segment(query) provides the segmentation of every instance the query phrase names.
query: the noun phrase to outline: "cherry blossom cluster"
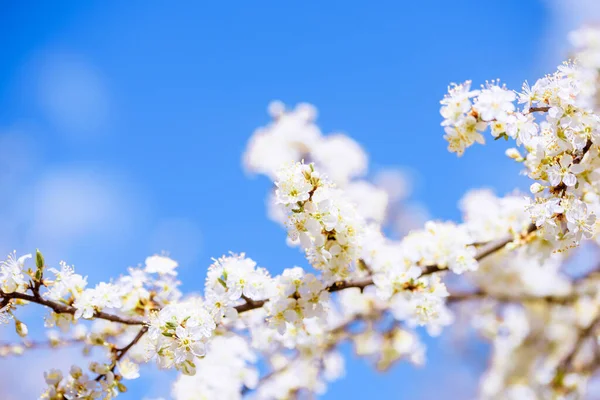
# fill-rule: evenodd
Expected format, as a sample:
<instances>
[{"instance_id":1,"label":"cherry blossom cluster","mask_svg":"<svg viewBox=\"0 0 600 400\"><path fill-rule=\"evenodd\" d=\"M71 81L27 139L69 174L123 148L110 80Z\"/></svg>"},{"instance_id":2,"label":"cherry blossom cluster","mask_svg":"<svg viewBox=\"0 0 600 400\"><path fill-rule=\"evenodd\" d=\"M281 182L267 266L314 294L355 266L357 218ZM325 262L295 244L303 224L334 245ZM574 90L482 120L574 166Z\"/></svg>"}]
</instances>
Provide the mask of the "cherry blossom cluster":
<instances>
[{"instance_id":1,"label":"cherry blossom cluster","mask_svg":"<svg viewBox=\"0 0 600 400\"><path fill-rule=\"evenodd\" d=\"M27 286L26 272L24 268L25 261L31 258L31 253L17 258L15 251L11 254L9 254L7 260L0 263L0 276L1 290L5 293L23 292L26 290Z\"/></svg>"},{"instance_id":2,"label":"cherry blossom cluster","mask_svg":"<svg viewBox=\"0 0 600 400\"><path fill-rule=\"evenodd\" d=\"M196 362L196 375L181 375L173 385L173 397L177 399L214 398L231 399L239 398L244 388L253 389L258 385L259 373L254 364L257 360L257 354L253 351L245 337L233 334L215 336L211 343L211 350L201 359Z\"/></svg>"},{"instance_id":3,"label":"cherry blossom cluster","mask_svg":"<svg viewBox=\"0 0 600 400\"><path fill-rule=\"evenodd\" d=\"M570 35L576 49L573 60L559 66L558 71L539 80L532 86L525 84L520 92L513 92L493 82L477 91L470 90L470 82L453 86L442 103L442 114L450 151L460 153L475 142L484 143L482 132L488 127L495 138L513 139L521 149L509 149L506 155L524 165L526 175L533 180L530 190L534 198L517 193L501 198L488 191L474 191L465 196L462 205L466 229L476 243L487 241L503 232L510 232L513 237L511 244L480 261L478 269L466 277L476 291L467 296L456 296L457 300L469 300L458 304L455 315L460 320L470 321L475 333L493 342L488 370L481 379L480 399L569 399L584 398L600 366L597 338L600 332L600 297L597 265L579 266L582 261L591 261L597 239L598 188L599 119L597 97L600 60L600 30L589 26ZM584 242L579 258L574 249L584 239L596 239ZM523 105L520 111L515 102Z\"/></svg>"},{"instance_id":4,"label":"cherry blossom cluster","mask_svg":"<svg viewBox=\"0 0 600 400\"><path fill-rule=\"evenodd\" d=\"M307 274L299 267L287 269L277 278L277 293L269 302L267 306L267 313L269 316L269 327L276 329L279 333L283 334L289 329L304 329L304 322L306 318L324 318L328 301L329 295L323 282L315 277L313 274Z\"/></svg>"},{"instance_id":5,"label":"cherry blossom cluster","mask_svg":"<svg viewBox=\"0 0 600 400\"><path fill-rule=\"evenodd\" d=\"M440 271L448 268L456 274L476 270L478 266L471 240L462 227L449 223L441 223L429 222L424 230L412 232L399 242L389 240L380 235L370 238L370 244L376 244L365 253L364 259L373 270L373 279L379 298L390 303L390 309L396 319L407 322L409 326L426 325L431 334L439 334L442 327L452 322L452 316L445 304L445 298L449 295L445 285L437 274L428 274L427 266L434 266Z\"/></svg>"},{"instance_id":6,"label":"cherry blossom cluster","mask_svg":"<svg viewBox=\"0 0 600 400\"><path fill-rule=\"evenodd\" d=\"M213 317L203 305L201 300L193 299L166 306L152 316L148 336L151 347L151 354L155 354L159 366L163 368L175 367L187 375L195 375L195 358L204 356L206 352L206 343L211 337L216 326Z\"/></svg>"},{"instance_id":7,"label":"cherry blossom cluster","mask_svg":"<svg viewBox=\"0 0 600 400\"><path fill-rule=\"evenodd\" d=\"M281 169L277 175L276 188L276 195L277 203L283 206L288 216L286 224L288 228L288 235L293 242L298 242L305 252L311 264L325 274L326 279L344 279L349 277L353 269L353 263L358 257L361 246L362 220L351 203L347 201L328 179L317 172L312 164L295 163Z\"/></svg>"},{"instance_id":8,"label":"cherry blossom cluster","mask_svg":"<svg viewBox=\"0 0 600 400\"><path fill-rule=\"evenodd\" d=\"M218 259L209 267L205 284L205 295L207 307L216 322L220 322L224 318L234 320L237 316L236 306L242 298L257 301L270 298L275 290L275 282L265 268L257 267L257 263L243 254L239 255L233 254Z\"/></svg>"},{"instance_id":9,"label":"cherry blossom cluster","mask_svg":"<svg viewBox=\"0 0 600 400\"><path fill-rule=\"evenodd\" d=\"M60 370L53 369L45 373L44 378L49 388L41 395L41 399L55 400L70 399L93 399L102 398L109 399L117 397L118 394L126 391L126 386L120 381L123 379L134 379L139 376L138 372L137 365L128 360L124 360L118 364L120 374L115 375L109 366L92 362L89 366L89 370L91 374L99 374L103 379L94 379L92 375L83 372L82 368L75 366L71 367L68 375L64 376Z\"/></svg>"},{"instance_id":10,"label":"cherry blossom cluster","mask_svg":"<svg viewBox=\"0 0 600 400\"><path fill-rule=\"evenodd\" d=\"M527 153L523 155L515 148L507 150L507 155L524 165L527 175L535 182L530 186L534 197L528 207L532 220L548 240L561 243L559 250L576 245L584 238L589 239L595 234L595 224L598 205L598 181L596 175L600 135L600 117L594 111L592 98L594 93L587 89L596 79L597 70L591 63L589 53L581 64L577 59L559 66L557 71L540 79L532 86L525 83L520 92L511 91L495 82L489 82L480 90L471 90L470 82L452 86L442 102L441 112L450 151L460 154L475 142L484 143L482 132L489 127L494 138L512 139ZM521 110L514 103L522 104ZM581 33L574 36L579 37L586 34Z\"/></svg>"}]
</instances>

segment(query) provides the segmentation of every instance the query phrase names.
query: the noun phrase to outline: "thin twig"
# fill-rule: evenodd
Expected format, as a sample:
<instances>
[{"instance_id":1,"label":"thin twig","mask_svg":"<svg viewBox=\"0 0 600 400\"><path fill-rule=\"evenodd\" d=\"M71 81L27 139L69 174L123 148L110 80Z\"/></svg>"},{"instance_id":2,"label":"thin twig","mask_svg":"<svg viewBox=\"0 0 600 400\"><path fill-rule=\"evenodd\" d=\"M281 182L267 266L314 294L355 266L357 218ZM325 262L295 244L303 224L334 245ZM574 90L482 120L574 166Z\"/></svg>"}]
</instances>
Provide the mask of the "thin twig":
<instances>
[{"instance_id":1,"label":"thin twig","mask_svg":"<svg viewBox=\"0 0 600 400\"><path fill-rule=\"evenodd\" d=\"M116 355L111 365L110 372L114 372L117 364L133 346L137 344L146 333L148 330L148 326L143 326L132 340L131 342L124 347L119 349L115 349L114 352ZM106 374L100 374L94 380L99 381L106 378Z\"/></svg>"},{"instance_id":2,"label":"thin twig","mask_svg":"<svg viewBox=\"0 0 600 400\"><path fill-rule=\"evenodd\" d=\"M4 356L19 355L19 354L10 349L16 348L33 349L56 348L79 344L84 344L86 343L84 339L78 339L72 338L70 339L65 339L42 341L35 341L25 340L21 342L0 342L0 354L4 354Z\"/></svg>"},{"instance_id":3,"label":"thin twig","mask_svg":"<svg viewBox=\"0 0 600 400\"><path fill-rule=\"evenodd\" d=\"M557 368L557 375L562 375L566 374L572 366L574 360L580 349L588 338L593 334L595 329L600 322L600 314L598 314L589 325L585 328L580 330L576 341L571 351L567 355L561 362Z\"/></svg>"},{"instance_id":4,"label":"thin twig","mask_svg":"<svg viewBox=\"0 0 600 400\"><path fill-rule=\"evenodd\" d=\"M453 293L447 298L447 303L455 303L477 299L486 298L503 303L516 303L539 302L543 302L551 304L566 304L574 301L578 298L573 294L561 296L542 296L524 295L520 296L518 295L514 296L498 294L494 294L480 290L475 292Z\"/></svg>"}]
</instances>

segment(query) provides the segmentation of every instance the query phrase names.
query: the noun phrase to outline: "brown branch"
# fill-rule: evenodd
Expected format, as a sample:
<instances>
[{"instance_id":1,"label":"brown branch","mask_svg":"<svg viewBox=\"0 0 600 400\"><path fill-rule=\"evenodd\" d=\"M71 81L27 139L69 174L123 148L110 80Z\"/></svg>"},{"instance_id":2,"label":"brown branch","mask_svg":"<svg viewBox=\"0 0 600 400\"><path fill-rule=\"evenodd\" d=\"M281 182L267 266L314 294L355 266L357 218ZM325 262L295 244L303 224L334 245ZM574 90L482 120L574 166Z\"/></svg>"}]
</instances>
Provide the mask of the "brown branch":
<instances>
[{"instance_id":1,"label":"brown branch","mask_svg":"<svg viewBox=\"0 0 600 400\"><path fill-rule=\"evenodd\" d=\"M544 106L546 107L530 107L528 111L529 113L538 112L548 112L550 108L549 106Z\"/></svg>"},{"instance_id":2,"label":"brown branch","mask_svg":"<svg viewBox=\"0 0 600 400\"><path fill-rule=\"evenodd\" d=\"M269 300L253 300L249 299L250 301L247 300L246 302L240 305L234 307L237 311L239 313L243 313L252 310L260 308Z\"/></svg>"},{"instance_id":3,"label":"brown branch","mask_svg":"<svg viewBox=\"0 0 600 400\"><path fill-rule=\"evenodd\" d=\"M551 384L552 387L559 390L566 390L569 392L572 390L565 387L565 383L564 381L565 377L573 367L573 363L577 355L580 351L586 341L591 338L594 342L595 348L593 361L580 372L584 372L588 368L590 375L593 371L595 366L598 362L598 352L596 340L594 336L594 331L600 323L600 314L598 314L586 328L580 330L574 345L570 352L563 358L556 368L555 374Z\"/></svg>"},{"instance_id":4,"label":"brown branch","mask_svg":"<svg viewBox=\"0 0 600 400\"><path fill-rule=\"evenodd\" d=\"M114 350L115 356L112 362L110 370L113 373L117 364L133 346L137 344L146 333L148 330L148 326L143 326L132 340L132 341L122 348ZM99 381L106 378L106 374L100 374L94 380Z\"/></svg>"},{"instance_id":5,"label":"brown branch","mask_svg":"<svg viewBox=\"0 0 600 400\"><path fill-rule=\"evenodd\" d=\"M34 294L15 292L6 294L0 291L1 305L6 305L13 299L23 300L42 305L48 307L58 314L69 314L74 315L77 309L73 306L46 299L39 294L39 290L32 290ZM491 242L479 248L475 258L479 260L503 248L515 239L510 235L505 238ZM372 276L361 279L352 281L339 281L334 283L326 289L330 292L335 292L354 287L362 289L373 284ZM102 311L95 311L94 318L102 319L128 325L145 325L146 323L140 320L107 313ZM254 300L246 298L245 303L235 307L238 313L246 312L255 309L260 308L269 300ZM424 267L422 275L428 275L445 269L435 265ZM536 230L535 225L531 224L525 233L528 234Z\"/></svg>"},{"instance_id":6,"label":"brown branch","mask_svg":"<svg viewBox=\"0 0 600 400\"><path fill-rule=\"evenodd\" d=\"M502 249L515 240L514 235L507 235L506 237L490 242L481 246L477 251L475 258L478 261L485 258L494 253ZM337 281L325 289L330 292L335 292L351 288L358 288L362 290L367 287L373 284L373 278L371 276L361 279L349 281ZM238 313L246 312L254 309L261 308L268 300L251 300L235 307ZM448 270L435 265L423 267L422 276L432 274L438 272ZM525 237L536 230L537 228L534 224L530 224L521 236Z\"/></svg>"},{"instance_id":7,"label":"brown branch","mask_svg":"<svg viewBox=\"0 0 600 400\"><path fill-rule=\"evenodd\" d=\"M42 296L36 293L32 295L24 293L15 292L6 294L0 291L0 297L2 297L2 303L15 299L23 300L42 305L51 309L58 314L69 314L73 315L77 310L75 307L43 298ZM94 314L94 318L102 319L114 322L116 322L128 325L145 325L146 323L137 319L133 319L112 314L107 313L100 311L96 311Z\"/></svg>"},{"instance_id":8,"label":"brown branch","mask_svg":"<svg viewBox=\"0 0 600 400\"><path fill-rule=\"evenodd\" d=\"M579 164L582 160L585 155L589 150L593 144L592 140L590 139L588 139L585 146L584 147L579 155L574 158L573 163L575 164Z\"/></svg>"},{"instance_id":9,"label":"brown branch","mask_svg":"<svg viewBox=\"0 0 600 400\"><path fill-rule=\"evenodd\" d=\"M593 320L586 328L582 329L579 333L576 341L573 348L561 362L557 368L557 376L564 376L568 371L571 367L574 360L580 349L586 340L594 333L594 329L600 324L600 313Z\"/></svg>"},{"instance_id":10,"label":"brown branch","mask_svg":"<svg viewBox=\"0 0 600 400\"><path fill-rule=\"evenodd\" d=\"M483 298L488 298L503 303L544 302L550 304L558 304L563 305L574 301L578 298L573 294L562 296L538 296L528 295L518 296L500 295L492 294L481 290L476 292L454 293L447 297L447 303L455 303L472 300L475 300Z\"/></svg>"}]
</instances>

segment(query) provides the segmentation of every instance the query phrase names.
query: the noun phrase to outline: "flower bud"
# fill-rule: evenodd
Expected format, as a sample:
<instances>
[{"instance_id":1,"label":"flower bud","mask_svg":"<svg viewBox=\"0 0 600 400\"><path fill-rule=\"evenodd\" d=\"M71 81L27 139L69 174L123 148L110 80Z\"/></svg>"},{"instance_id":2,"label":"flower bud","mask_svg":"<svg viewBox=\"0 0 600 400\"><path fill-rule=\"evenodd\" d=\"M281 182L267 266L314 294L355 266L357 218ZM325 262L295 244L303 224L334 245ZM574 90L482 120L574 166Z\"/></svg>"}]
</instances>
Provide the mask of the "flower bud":
<instances>
[{"instance_id":1,"label":"flower bud","mask_svg":"<svg viewBox=\"0 0 600 400\"><path fill-rule=\"evenodd\" d=\"M36 253L36 265L37 269L36 271L35 278L38 282L42 280L44 265L45 267L45 261L43 256L41 252L37 248Z\"/></svg>"},{"instance_id":2,"label":"flower bud","mask_svg":"<svg viewBox=\"0 0 600 400\"><path fill-rule=\"evenodd\" d=\"M539 193L545 189L545 187L539 183L537 181L530 186L530 192L533 194Z\"/></svg>"},{"instance_id":3,"label":"flower bud","mask_svg":"<svg viewBox=\"0 0 600 400\"><path fill-rule=\"evenodd\" d=\"M22 322L18 320L16 320L15 323L16 333L21 337L26 337L28 333L28 329L26 325Z\"/></svg>"},{"instance_id":4,"label":"flower bud","mask_svg":"<svg viewBox=\"0 0 600 400\"><path fill-rule=\"evenodd\" d=\"M50 371L44 372L44 376L45 380L48 385L55 385L59 383L63 378L63 375L61 371L57 369L51 369Z\"/></svg>"},{"instance_id":5,"label":"flower bud","mask_svg":"<svg viewBox=\"0 0 600 400\"><path fill-rule=\"evenodd\" d=\"M505 151L506 156L510 157L510 158L516 160L514 161L520 162L524 161L524 159L520 153L516 148L510 148Z\"/></svg>"},{"instance_id":6,"label":"flower bud","mask_svg":"<svg viewBox=\"0 0 600 400\"><path fill-rule=\"evenodd\" d=\"M70 370L70 374L73 378L78 379L81 375L82 377L83 372L81 368L75 365L73 365Z\"/></svg>"}]
</instances>

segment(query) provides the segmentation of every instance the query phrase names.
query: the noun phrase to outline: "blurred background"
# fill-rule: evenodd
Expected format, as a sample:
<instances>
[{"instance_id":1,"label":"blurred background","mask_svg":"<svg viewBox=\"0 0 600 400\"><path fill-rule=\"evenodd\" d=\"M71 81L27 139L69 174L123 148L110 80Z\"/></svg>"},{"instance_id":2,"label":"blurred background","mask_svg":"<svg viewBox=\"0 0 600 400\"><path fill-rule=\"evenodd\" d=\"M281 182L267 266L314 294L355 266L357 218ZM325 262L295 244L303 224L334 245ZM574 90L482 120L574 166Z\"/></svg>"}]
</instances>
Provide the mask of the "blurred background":
<instances>
[{"instance_id":1,"label":"blurred background","mask_svg":"<svg viewBox=\"0 0 600 400\"><path fill-rule=\"evenodd\" d=\"M410 179L409 202L436 219L461 219L457 203L468 188L488 187L503 195L526 184L518 177L519 167L503 155L504 143L474 148L460 160L446 150L438 104L450 82L472 79L476 87L487 79L501 78L510 88L518 89L524 80L532 81L555 68L568 54L567 32L600 16L600 4L594 0L504 0L499 2L425 0L418 2L268 2L264 1L219 3L139 1L121 2L56 2L0 1L0 252L29 253L40 247L51 266L64 259L93 283L118 275L151 255L165 250L179 262L184 291L200 290L210 259L231 251L244 252L274 273L295 264L305 265L301 252L285 245L285 232L266 217L265 198L271 183L264 177L250 177L242 168L241 157L253 130L269 122L266 106L276 98L291 106L301 101L312 103L319 109L318 123L324 132L343 131L363 145L370 157L372 174L384 168L401 168ZM476 393L478 376L485 367L487 347L481 342L459 348L451 338L427 339L427 365L420 369L401 363L384 375L375 373L363 360L348 358L346 378L331 385L323 399L354 398L368 395L383 399L423 400L443 397L470 398ZM62 350L58 353L39 351L20 358L0 358L0 392L3 400L36 398L43 386L43 371L58 364L66 368L79 357L76 350ZM168 398L173 375L147 367L122 399ZM11 328L0 330L0 339L14 338Z\"/></svg>"}]
</instances>

